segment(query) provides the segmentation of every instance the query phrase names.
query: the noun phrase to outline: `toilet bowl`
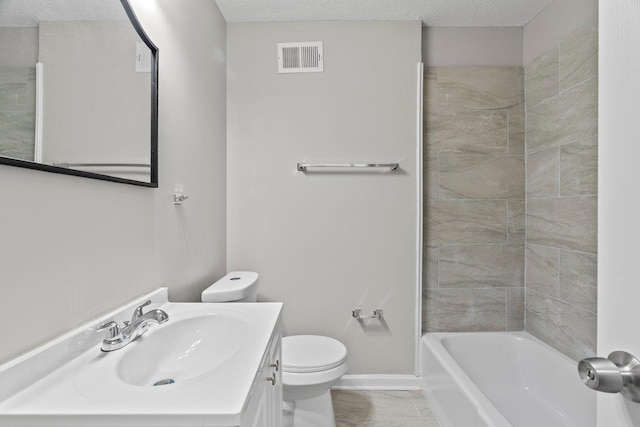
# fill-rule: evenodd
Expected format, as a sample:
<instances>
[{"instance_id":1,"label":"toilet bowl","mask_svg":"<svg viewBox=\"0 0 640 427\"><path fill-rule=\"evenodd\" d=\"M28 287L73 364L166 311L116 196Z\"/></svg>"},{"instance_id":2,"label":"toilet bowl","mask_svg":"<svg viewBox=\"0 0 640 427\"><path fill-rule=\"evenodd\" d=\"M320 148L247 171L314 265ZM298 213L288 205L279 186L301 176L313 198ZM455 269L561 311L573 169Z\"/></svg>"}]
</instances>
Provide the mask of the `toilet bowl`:
<instances>
[{"instance_id":1,"label":"toilet bowl","mask_svg":"<svg viewBox=\"0 0 640 427\"><path fill-rule=\"evenodd\" d=\"M312 335L295 335L282 338L282 376L284 399L286 403L285 408L284 427L336 427L330 392L330 388L346 373L347 367L346 361L347 353L346 347L339 341L329 337Z\"/></svg>"},{"instance_id":2,"label":"toilet bowl","mask_svg":"<svg viewBox=\"0 0 640 427\"><path fill-rule=\"evenodd\" d=\"M314 335L295 335L282 338L282 378L284 402L283 427L336 427L330 392L330 388L346 373L347 367L346 363L347 351L345 346L339 341L329 337ZM243 302L255 302L257 298L257 288L258 274L254 272L236 271L228 274L201 293L202 303Z\"/></svg>"}]
</instances>

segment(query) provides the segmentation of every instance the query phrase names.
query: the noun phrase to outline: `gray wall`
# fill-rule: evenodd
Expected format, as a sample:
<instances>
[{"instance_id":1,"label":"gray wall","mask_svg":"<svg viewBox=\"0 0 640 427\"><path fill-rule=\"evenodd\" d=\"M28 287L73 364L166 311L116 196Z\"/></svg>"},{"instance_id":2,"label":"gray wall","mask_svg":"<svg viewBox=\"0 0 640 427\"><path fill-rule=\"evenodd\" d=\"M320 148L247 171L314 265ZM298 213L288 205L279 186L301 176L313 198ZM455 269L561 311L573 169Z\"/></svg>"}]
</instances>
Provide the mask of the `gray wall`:
<instances>
[{"instance_id":1,"label":"gray wall","mask_svg":"<svg viewBox=\"0 0 640 427\"><path fill-rule=\"evenodd\" d=\"M38 36L39 32L37 28L2 27L0 30L0 66L21 67L21 66L34 67L38 59Z\"/></svg>"},{"instance_id":2,"label":"gray wall","mask_svg":"<svg viewBox=\"0 0 640 427\"><path fill-rule=\"evenodd\" d=\"M260 298L284 302L285 334L322 334L338 338L348 347L350 374L413 374L414 368L416 285L417 184L416 157L416 116L417 64L420 60L421 27L419 22L309 22L229 24L228 29L229 128L228 185L228 268L260 271ZM295 41L324 41L325 73L277 74L276 43ZM400 173L376 173L304 174L296 171L297 161L323 162L401 162ZM373 322L363 325L351 318L351 309L359 306L369 315L374 308L384 308L385 323Z\"/></svg>"},{"instance_id":3,"label":"gray wall","mask_svg":"<svg viewBox=\"0 0 640 427\"><path fill-rule=\"evenodd\" d=\"M523 27L424 27L422 34L422 53L423 61L427 67L489 66L523 66Z\"/></svg>"},{"instance_id":4,"label":"gray wall","mask_svg":"<svg viewBox=\"0 0 640 427\"><path fill-rule=\"evenodd\" d=\"M0 361L5 361L135 297L161 286L169 286L172 301L198 301L201 290L226 272L225 244L226 234L225 186L226 160L225 134L226 130L225 23L214 2L203 0L176 2L172 0L134 0L134 6L149 35L160 48L160 188L152 189L53 174L0 165L0 198L4 201L0 216L3 226L0 254L2 270L0 323L13 326L3 328ZM181 207L173 206L172 195L175 182L184 184L189 200Z\"/></svg>"},{"instance_id":5,"label":"gray wall","mask_svg":"<svg viewBox=\"0 0 640 427\"><path fill-rule=\"evenodd\" d=\"M524 153L523 68L519 67L440 67L427 69L425 80L424 114L425 120L424 150L425 208L423 279L423 332L522 330L524 297L524 212L525 208Z\"/></svg>"},{"instance_id":6,"label":"gray wall","mask_svg":"<svg viewBox=\"0 0 640 427\"><path fill-rule=\"evenodd\" d=\"M598 40L597 23L582 27L560 40L547 51L526 65L525 70L527 125L526 131L527 169L526 330L573 358L578 359L595 355L597 299L596 279L597 261L597 187L598 55ZM525 39L542 36L525 27ZM538 23L532 22L532 28L539 28Z\"/></svg>"},{"instance_id":7,"label":"gray wall","mask_svg":"<svg viewBox=\"0 0 640 427\"><path fill-rule=\"evenodd\" d=\"M598 23L598 0L554 0L524 27L523 65L526 65L543 54L556 47L560 41L564 39L577 30L590 23Z\"/></svg>"}]
</instances>

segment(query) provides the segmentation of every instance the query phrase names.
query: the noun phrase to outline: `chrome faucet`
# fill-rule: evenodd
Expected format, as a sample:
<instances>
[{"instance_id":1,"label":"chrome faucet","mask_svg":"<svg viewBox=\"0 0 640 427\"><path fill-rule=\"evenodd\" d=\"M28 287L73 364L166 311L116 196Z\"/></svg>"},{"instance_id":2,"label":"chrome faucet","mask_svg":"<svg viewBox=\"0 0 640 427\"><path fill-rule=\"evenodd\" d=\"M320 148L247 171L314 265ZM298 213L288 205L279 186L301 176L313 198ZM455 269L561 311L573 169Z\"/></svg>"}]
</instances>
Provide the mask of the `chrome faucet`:
<instances>
[{"instance_id":1,"label":"chrome faucet","mask_svg":"<svg viewBox=\"0 0 640 427\"><path fill-rule=\"evenodd\" d=\"M135 308L131 321L125 321L122 328L116 321L107 322L96 329L98 331L107 330L107 334L102 344L101 351L108 352L120 349L124 347L146 332L151 323L161 324L167 321L169 317L165 311L159 309L151 310L143 315L143 308L151 303L150 299L143 304Z\"/></svg>"}]
</instances>

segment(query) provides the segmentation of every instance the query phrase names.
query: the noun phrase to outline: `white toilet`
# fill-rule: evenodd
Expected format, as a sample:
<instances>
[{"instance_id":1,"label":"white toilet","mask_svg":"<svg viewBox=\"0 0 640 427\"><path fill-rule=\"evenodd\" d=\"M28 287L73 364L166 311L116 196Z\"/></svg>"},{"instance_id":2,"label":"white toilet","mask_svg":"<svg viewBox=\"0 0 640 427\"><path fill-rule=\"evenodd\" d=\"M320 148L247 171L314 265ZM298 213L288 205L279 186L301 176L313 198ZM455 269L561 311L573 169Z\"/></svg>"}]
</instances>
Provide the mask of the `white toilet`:
<instances>
[{"instance_id":1,"label":"white toilet","mask_svg":"<svg viewBox=\"0 0 640 427\"><path fill-rule=\"evenodd\" d=\"M328 337L313 335L286 336L282 340L282 376L284 399L284 427L336 427L330 393L330 389L347 370L346 360L347 354L346 347L339 341ZM254 272L236 271L228 274L202 292L202 303L238 302L256 302L258 274Z\"/></svg>"}]
</instances>

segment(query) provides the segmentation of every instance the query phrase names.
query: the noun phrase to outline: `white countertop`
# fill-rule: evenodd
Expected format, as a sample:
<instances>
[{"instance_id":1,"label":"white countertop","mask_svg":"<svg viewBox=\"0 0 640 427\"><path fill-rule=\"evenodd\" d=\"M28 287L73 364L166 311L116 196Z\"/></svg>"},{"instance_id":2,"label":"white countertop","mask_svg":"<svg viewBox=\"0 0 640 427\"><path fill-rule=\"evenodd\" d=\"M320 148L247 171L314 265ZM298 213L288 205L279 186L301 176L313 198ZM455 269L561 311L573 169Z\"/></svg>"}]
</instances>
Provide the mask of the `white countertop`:
<instances>
[{"instance_id":1,"label":"white countertop","mask_svg":"<svg viewBox=\"0 0 640 427\"><path fill-rule=\"evenodd\" d=\"M165 311L170 315L167 324L196 316L228 315L242 319L246 324L246 340L242 348L231 358L212 371L195 378L160 387L136 386L122 381L117 373L117 364L128 349L141 344L164 325L154 325L147 333L123 349L108 353L101 352L99 343L91 345L66 363L44 368L49 372L25 387L16 389L0 402L0 426L85 426L152 426L156 427L185 426L238 426L241 422L241 416L272 335L278 328L282 303L231 303L217 304L165 302L151 306ZM11 370L27 368L30 360L37 365L33 369L40 371L50 358L42 359L45 348L36 350L0 368L0 382L3 388L12 386ZM90 329L86 326L64 336L48 347L49 352L53 348L74 347L71 343Z\"/></svg>"}]
</instances>

